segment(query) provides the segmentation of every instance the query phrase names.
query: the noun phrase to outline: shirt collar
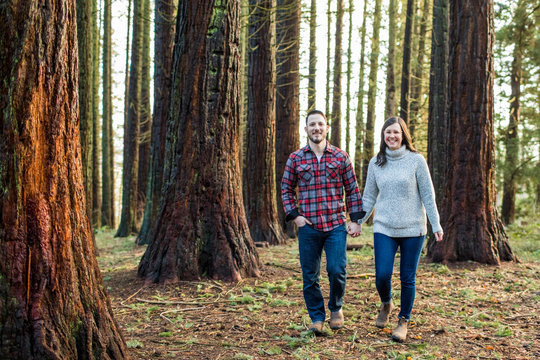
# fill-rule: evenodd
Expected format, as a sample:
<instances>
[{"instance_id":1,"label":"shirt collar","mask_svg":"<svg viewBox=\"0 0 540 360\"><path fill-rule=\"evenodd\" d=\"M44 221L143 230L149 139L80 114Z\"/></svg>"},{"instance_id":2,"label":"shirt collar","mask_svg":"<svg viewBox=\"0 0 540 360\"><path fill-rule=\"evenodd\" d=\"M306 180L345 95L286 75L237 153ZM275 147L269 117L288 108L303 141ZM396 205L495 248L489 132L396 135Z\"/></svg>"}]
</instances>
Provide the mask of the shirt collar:
<instances>
[{"instance_id":1,"label":"shirt collar","mask_svg":"<svg viewBox=\"0 0 540 360\"><path fill-rule=\"evenodd\" d=\"M327 139L326 146L324 152L328 152L333 155L336 153L336 148L332 145L330 144L328 140ZM304 147L301 149L305 152L313 152L309 145L309 141L308 144Z\"/></svg>"}]
</instances>

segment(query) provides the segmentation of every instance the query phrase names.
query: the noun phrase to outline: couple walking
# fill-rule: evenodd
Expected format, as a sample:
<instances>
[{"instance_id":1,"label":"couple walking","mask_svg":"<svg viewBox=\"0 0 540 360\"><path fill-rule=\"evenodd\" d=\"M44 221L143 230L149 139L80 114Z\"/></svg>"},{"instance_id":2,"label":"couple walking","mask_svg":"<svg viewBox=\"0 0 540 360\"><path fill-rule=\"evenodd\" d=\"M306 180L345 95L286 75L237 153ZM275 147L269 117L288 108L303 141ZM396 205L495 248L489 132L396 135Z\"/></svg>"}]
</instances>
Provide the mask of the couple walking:
<instances>
[{"instance_id":1,"label":"couple walking","mask_svg":"<svg viewBox=\"0 0 540 360\"><path fill-rule=\"evenodd\" d=\"M299 252L303 278L303 294L307 309L312 322L309 329L317 335L322 332L326 316L324 300L319 282L322 250L325 250L330 288L328 307L330 311L330 328L335 330L344 327L342 307L346 281L346 234L356 237L361 234L363 222L367 220L376 205L373 221L376 285L382 304L376 322L377 327L384 328L394 307L391 292L391 280L396 250L400 248L401 309L398 315L398 325L392 334L393 339L401 341L405 340L415 296L415 281L417 267L427 230L426 221L426 212L438 242L444 238L435 201L434 191L426 161L414 148L405 122L399 117L388 118L381 129L381 143L379 153L370 161L363 197L361 197L351 162L347 154L325 140L329 128L324 113L316 109L307 114L305 130L308 136L308 145L291 154L286 164L282 182L282 198L287 220L293 220L298 227ZM351 221L346 225L345 209L347 209Z\"/></svg>"}]
</instances>

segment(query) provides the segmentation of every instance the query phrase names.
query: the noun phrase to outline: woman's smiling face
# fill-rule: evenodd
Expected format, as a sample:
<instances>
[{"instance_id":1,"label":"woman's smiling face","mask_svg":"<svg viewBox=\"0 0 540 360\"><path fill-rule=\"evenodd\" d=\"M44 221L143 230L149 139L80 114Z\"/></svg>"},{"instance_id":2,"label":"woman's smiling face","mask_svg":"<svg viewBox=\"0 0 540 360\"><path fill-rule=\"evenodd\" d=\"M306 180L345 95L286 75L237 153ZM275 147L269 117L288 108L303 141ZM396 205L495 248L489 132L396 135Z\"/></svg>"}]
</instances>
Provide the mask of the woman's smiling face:
<instances>
[{"instance_id":1,"label":"woman's smiling face","mask_svg":"<svg viewBox=\"0 0 540 360\"><path fill-rule=\"evenodd\" d=\"M399 123L394 123L386 128L384 131L384 140L386 144L390 150L396 150L400 148L402 144L402 131L401 127Z\"/></svg>"}]
</instances>

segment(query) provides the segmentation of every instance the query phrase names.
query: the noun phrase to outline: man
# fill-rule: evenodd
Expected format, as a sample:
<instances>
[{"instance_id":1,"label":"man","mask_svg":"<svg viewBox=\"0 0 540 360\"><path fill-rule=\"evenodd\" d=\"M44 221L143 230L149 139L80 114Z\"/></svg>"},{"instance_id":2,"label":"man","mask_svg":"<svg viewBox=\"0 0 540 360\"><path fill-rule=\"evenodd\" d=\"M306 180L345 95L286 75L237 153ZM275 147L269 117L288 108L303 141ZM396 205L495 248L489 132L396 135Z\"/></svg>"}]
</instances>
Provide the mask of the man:
<instances>
[{"instance_id":1,"label":"man","mask_svg":"<svg viewBox=\"0 0 540 360\"><path fill-rule=\"evenodd\" d=\"M303 295L312 323L309 329L317 335L321 334L326 315L324 301L319 282L322 251L324 247L327 261L327 269L330 285L330 292L328 307L331 312L330 328L334 330L342 328L344 323L342 304L346 281L346 242L347 232L354 237L361 235L361 226L356 222L364 216L361 207L361 199L354 171L349 158L345 152L331 145L326 139L329 128L324 113L318 110L308 112L305 130L308 136L308 145L291 154L286 164L282 181L282 197L287 220L294 220L298 228L299 252L303 278ZM345 190L347 208L351 221L346 228L345 205L343 199ZM296 201L295 190L298 185L298 202Z\"/></svg>"}]
</instances>

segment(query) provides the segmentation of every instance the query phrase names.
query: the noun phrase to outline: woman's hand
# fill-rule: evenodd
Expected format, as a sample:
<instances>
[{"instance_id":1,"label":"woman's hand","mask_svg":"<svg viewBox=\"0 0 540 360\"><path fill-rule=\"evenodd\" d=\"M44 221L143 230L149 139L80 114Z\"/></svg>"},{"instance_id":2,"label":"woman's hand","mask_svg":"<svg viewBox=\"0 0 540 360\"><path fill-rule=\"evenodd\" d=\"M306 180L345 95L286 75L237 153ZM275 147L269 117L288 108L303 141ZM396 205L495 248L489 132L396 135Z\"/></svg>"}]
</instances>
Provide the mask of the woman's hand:
<instances>
[{"instance_id":1,"label":"woman's hand","mask_svg":"<svg viewBox=\"0 0 540 360\"><path fill-rule=\"evenodd\" d=\"M439 242L443 240L443 235L444 235L443 231L439 231L441 232L437 232L434 234L437 242Z\"/></svg>"},{"instance_id":2,"label":"woman's hand","mask_svg":"<svg viewBox=\"0 0 540 360\"><path fill-rule=\"evenodd\" d=\"M347 231L352 237L356 237L361 235L362 230L362 226L359 224L355 222L350 222L347 226Z\"/></svg>"}]
</instances>

